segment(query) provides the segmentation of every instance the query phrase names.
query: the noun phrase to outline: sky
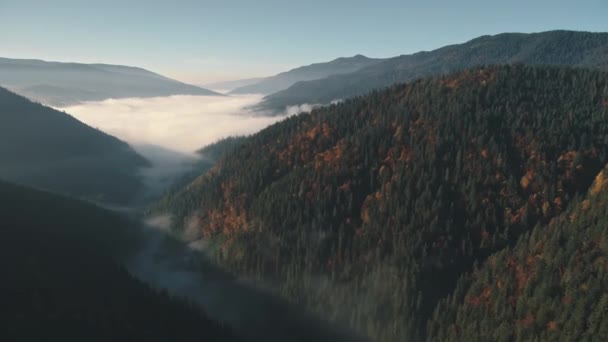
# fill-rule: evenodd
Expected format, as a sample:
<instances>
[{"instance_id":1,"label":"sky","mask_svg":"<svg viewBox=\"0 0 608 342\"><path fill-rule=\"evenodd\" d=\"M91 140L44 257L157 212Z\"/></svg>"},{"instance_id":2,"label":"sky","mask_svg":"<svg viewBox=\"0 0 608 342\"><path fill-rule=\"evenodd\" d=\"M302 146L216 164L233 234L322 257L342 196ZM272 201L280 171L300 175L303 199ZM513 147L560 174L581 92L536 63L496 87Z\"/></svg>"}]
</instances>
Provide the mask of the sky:
<instances>
[{"instance_id":1,"label":"sky","mask_svg":"<svg viewBox=\"0 0 608 342\"><path fill-rule=\"evenodd\" d=\"M294 67L359 54L375 57L388 57L438 48L448 44L461 43L481 35L505 32L536 32L557 29L592 31L608 31L608 0L419 0L307 0L303 1L253 0L174 0L168 1L142 0L0 0L0 56L5 57L93 63L98 62L138 66L193 84L271 75Z\"/></svg>"}]
</instances>

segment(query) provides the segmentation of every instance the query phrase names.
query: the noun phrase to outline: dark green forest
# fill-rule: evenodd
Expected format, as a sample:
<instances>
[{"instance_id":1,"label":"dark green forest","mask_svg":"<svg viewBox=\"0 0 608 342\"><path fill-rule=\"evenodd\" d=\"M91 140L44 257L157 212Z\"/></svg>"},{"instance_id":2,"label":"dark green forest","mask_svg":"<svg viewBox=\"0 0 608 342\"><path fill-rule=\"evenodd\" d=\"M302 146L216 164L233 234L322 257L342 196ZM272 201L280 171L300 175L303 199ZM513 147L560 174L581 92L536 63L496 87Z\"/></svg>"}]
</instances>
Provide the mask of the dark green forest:
<instances>
[{"instance_id":1,"label":"dark green forest","mask_svg":"<svg viewBox=\"0 0 608 342\"><path fill-rule=\"evenodd\" d=\"M139 169L148 165L148 161L139 155L126 143L80 122L69 115L30 101L25 98L0 88L0 175L3 179L74 196L100 201L116 203L129 203L141 188L142 184L139 174Z\"/></svg>"},{"instance_id":2,"label":"dark green forest","mask_svg":"<svg viewBox=\"0 0 608 342\"><path fill-rule=\"evenodd\" d=\"M522 235L516 245L491 256L483 265L461 279L452 295L441 302L430 322L428 329L431 340L442 341L604 341L608 339L608 173L605 169L597 177L586 198L577 198L569 210L545 226L538 226Z\"/></svg>"},{"instance_id":3,"label":"dark green forest","mask_svg":"<svg viewBox=\"0 0 608 342\"><path fill-rule=\"evenodd\" d=\"M589 302L605 295L606 288L588 280L602 279L595 261L606 242L599 239L597 248L588 237L601 232L600 222L576 238L562 232L559 244L570 249L545 253L549 259L561 254L576 281L561 281L555 259L531 265L553 276L539 287L533 285L537 278L527 275L523 286L517 284L517 266L528 255L534 258L536 239L549 229L567 232L584 223L562 219L575 210L608 160L608 73L563 67L513 65L480 67L440 77L417 80L287 119L250 137L186 187L162 200L156 210L169 210L176 219L175 230L194 226L209 243L209 252L217 262L240 275L257 278L285 298L380 341L466 339L473 336L489 341L495 327L510 330L506 340L548 337L555 325L563 336L582 336L608 322ZM559 296L563 289L571 297L572 311L560 311ZM484 294L487 287L495 285L503 280L505 290ZM601 223L601 206L594 212ZM519 303L520 298L530 298L530 303Z\"/></svg>"},{"instance_id":4,"label":"dark green forest","mask_svg":"<svg viewBox=\"0 0 608 342\"><path fill-rule=\"evenodd\" d=\"M190 304L157 292L131 276L120 263L138 242L135 223L119 215L86 203L0 181L0 268L4 275L0 287L0 322L0 341L39 341L48 339L70 341L236 341L228 330L211 321Z\"/></svg>"}]
</instances>

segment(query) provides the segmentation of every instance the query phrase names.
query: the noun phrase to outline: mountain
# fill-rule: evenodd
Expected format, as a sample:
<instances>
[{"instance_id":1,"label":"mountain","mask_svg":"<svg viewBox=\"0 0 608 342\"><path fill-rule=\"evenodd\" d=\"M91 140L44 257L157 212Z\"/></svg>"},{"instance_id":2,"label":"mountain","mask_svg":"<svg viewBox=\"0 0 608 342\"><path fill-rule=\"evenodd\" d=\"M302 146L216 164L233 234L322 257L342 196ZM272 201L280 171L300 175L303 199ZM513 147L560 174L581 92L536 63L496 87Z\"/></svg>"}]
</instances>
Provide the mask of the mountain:
<instances>
[{"instance_id":1,"label":"mountain","mask_svg":"<svg viewBox=\"0 0 608 342\"><path fill-rule=\"evenodd\" d=\"M441 334L425 330L440 302L462 287L458 281L493 254L512 246L538 225L545 226L568 210L577 197L585 194L608 159L608 74L600 71L547 66L506 65L475 68L444 76L418 80L286 119L246 139L209 170L162 204L162 208L172 213L176 231L196 232L204 239L209 255L233 272L262 280L284 297L380 341L420 340Z\"/></svg>"},{"instance_id":2,"label":"mountain","mask_svg":"<svg viewBox=\"0 0 608 342\"><path fill-rule=\"evenodd\" d=\"M0 339L7 341L37 341L41 340L88 341L237 341L228 330L213 322L191 305L158 292L132 277L117 260L132 247L134 235L133 223L115 214L92 205L59 196L14 185L0 181L0 217L2 221L0 232L0 266L4 275L0 291L0 315L3 327L0 331Z\"/></svg>"},{"instance_id":3,"label":"mountain","mask_svg":"<svg viewBox=\"0 0 608 342\"><path fill-rule=\"evenodd\" d=\"M331 75L346 74L378 63L382 60L370 58L360 55L346 58L339 58L329 62L312 64L287 71L271 77L266 78L259 82L254 84L237 88L231 91L230 94L269 94L277 92L287 88L291 86L297 82L321 79Z\"/></svg>"},{"instance_id":4,"label":"mountain","mask_svg":"<svg viewBox=\"0 0 608 342\"><path fill-rule=\"evenodd\" d=\"M85 125L69 115L30 101L5 89L0 88L0 178L79 197L123 203L131 201L141 188L140 168L147 166L148 162L125 143L98 130Z\"/></svg>"},{"instance_id":5,"label":"mountain","mask_svg":"<svg viewBox=\"0 0 608 342\"><path fill-rule=\"evenodd\" d=\"M452 45L428 52L422 52L388 59L351 73L326 77L321 79L297 83L289 88L267 96L257 109L265 111L283 112L286 107L301 104L328 104L333 101L365 94L375 89L383 88L395 83L411 81L417 78L449 73L479 65L524 63L536 65L541 64L581 66L608 70L608 33L596 33L565 31L552 31L532 34L508 33L491 36L483 36L462 44Z\"/></svg>"},{"instance_id":6,"label":"mountain","mask_svg":"<svg viewBox=\"0 0 608 342\"><path fill-rule=\"evenodd\" d=\"M173 80L141 68L116 65L49 62L38 60L0 58L0 85L33 100L56 107L64 107L86 101L97 101L112 98L145 97L180 95L221 95L212 91Z\"/></svg>"},{"instance_id":7,"label":"mountain","mask_svg":"<svg viewBox=\"0 0 608 342\"><path fill-rule=\"evenodd\" d=\"M252 85L260 82L266 79L264 78L251 78L249 79L236 80L228 81L218 82L206 84L203 86L209 89L230 91L238 88Z\"/></svg>"},{"instance_id":8,"label":"mountain","mask_svg":"<svg viewBox=\"0 0 608 342\"><path fill-rule=\"evenodd\" d=\"M607 168L597 176L586 199L577 201L570 210L553 220L546 226L538 227L522 236L513 248L504 250L491 256L484 265L459 281L455 293L441 302L429 326L430 338L437 341L490 340L527 341L574 340L608 340L608 245L608 212Z\"/></svg>"}]
</instances>

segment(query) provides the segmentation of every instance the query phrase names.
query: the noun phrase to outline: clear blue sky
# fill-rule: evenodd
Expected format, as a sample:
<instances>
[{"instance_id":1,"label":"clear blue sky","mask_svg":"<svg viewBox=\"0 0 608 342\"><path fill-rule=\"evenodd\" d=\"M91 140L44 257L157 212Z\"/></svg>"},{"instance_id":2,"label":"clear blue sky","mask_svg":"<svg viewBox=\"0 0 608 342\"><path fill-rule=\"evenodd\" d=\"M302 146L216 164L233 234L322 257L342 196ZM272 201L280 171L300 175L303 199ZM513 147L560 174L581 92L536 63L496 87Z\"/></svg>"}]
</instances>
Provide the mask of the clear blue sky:
<instances>
[{"instance_id":1,"label":"clear blue sky","mask_svg":"<svg viewBox=\"0 0 608 342\"><path fill-rule=\"evenodd\" d=\"M301 0L297 2L290 0L228 0L200 1L178 0L157 1L121 0L0 0L0 56L66 61L113 63L140 66L183 80L194 83L272 74L293 67L361 53L373 57L387 57L437 48L447 44L463 42L480 35L507 32L535 32L556 29L566 29L590 31L608 31L608 0L416 0Z\"/></svg>"}]
</instances>

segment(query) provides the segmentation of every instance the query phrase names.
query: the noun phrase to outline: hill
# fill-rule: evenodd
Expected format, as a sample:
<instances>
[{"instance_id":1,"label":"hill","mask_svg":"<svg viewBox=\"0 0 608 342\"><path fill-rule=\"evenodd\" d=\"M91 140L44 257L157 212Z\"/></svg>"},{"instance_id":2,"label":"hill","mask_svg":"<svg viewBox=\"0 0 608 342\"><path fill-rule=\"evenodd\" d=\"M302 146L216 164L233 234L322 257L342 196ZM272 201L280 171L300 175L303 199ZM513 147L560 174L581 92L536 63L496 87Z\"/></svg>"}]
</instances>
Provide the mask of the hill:
<instances>
[{"instance_id":1,"label":"hill","mask_svg":"<svg viewBox=\"0 0 608 342\"><path fill-rule=\"evenodd\" d=\"M565 65L587 67L608 70L608 33L596 33L565 31L552 31L532 34L506 33L493 36L482 36L465 43L443 47L429 52L423 52L391 58L347 74L335 75L312 81L296 83L289 88L267 96L257 109L281 112L288 106L303 104L328 104L333 101L365 94L375 89L380 89L396 83L409 81L422 77L445 74L480 65L521 63L537 65Z\"/></svg>"},{"instance_id":2,"label":"hill","mask_svg":"<svg viewBox=\"0 0 608 342\"><path fill-rule=\"evenodd\" d=\"M356 56L339 58L329 62L313 64L297 68L263 79L259 82L234 89L229 93L234 94L271 94L282 90L288 88L297 82L321 79L333 75L344 74L356 71L365 67L379 63L382 59L374 59L359 55Z\"/></svg>"},{"instance_id":3,"label":"hill","mask_svg":"<svg viewBox=\"0 0 608 342\"><path fill-rule=\"evenodd\" d=\"M459 279L492 254L510 246L537 225L544 225L568 209L573 198L585 193L608 159L608 74L591 70L517 65L476 68L442 77L418 80L284 120L246 139L212 168L163 204L175 216L176 231L197 232L206 242L209 254L233 272L263 279L281 295L381 341L422 340L426 335L426 325L440 300L453 293Z\"/></svg>"},{"instance_id":4,"label":"hill","mask_svg":"<svg viewBox=\"0 0 608 342\"><path fill-rule=\"evenodd\" d=\"M38 60L0 58L0 85L33 100L56 107L64 107L86 101L97 101L112 98L147 97L178 95L221 95L209 90L173 80L141 68L116 65L49 62Z\"/></svg>"},{"instance_id":5,"label":"hill","mask_svg":"<svg viewBox=\"0 0 608 342\"><path fill-rule=\"evenodd\" d=\"M0 289L0 316L3 326L0 332L0 339L8 341L68 340L107 341L237 341L228 331L206 318L204 314L186 303L157 292L130 276L118 261L135 244L133 223L115 214L85 203L38 191L0 182L0 215L2 222L0 233L0 266L3 271L3 280Z\"/></svg>"},{"instance_id":6,"label":"hill","mask_svg":"<svg viewBox=\"0 0 608 342\"><path fill-rule=\"evenodd\" d=\"M608 215L606 210L608 206L607 169L604 169L597 177L588 195L584 200L578 199L571 209L553 220L546 226L538 227L522 236L515 246L491 256L485 264L460 280L453 295L443 301L436 311L429 327L430 339L445 341L471 341L590 340L604 341L608 339Z\"/></svg>"},{"instance_id":7,"label":"hill","mask_svg":"<svg viewBox=\"0 0 608 342\"><path fill-rule=\"evenodd\" d=\"M149 165L145 159L133 151L129 145L98 130L85 125L69 115L30 101L0 87L0 177L8 180L88 199L125 203L133 199L142 186L139 174L140 168Z\"/></svg>"}]
</instances>

